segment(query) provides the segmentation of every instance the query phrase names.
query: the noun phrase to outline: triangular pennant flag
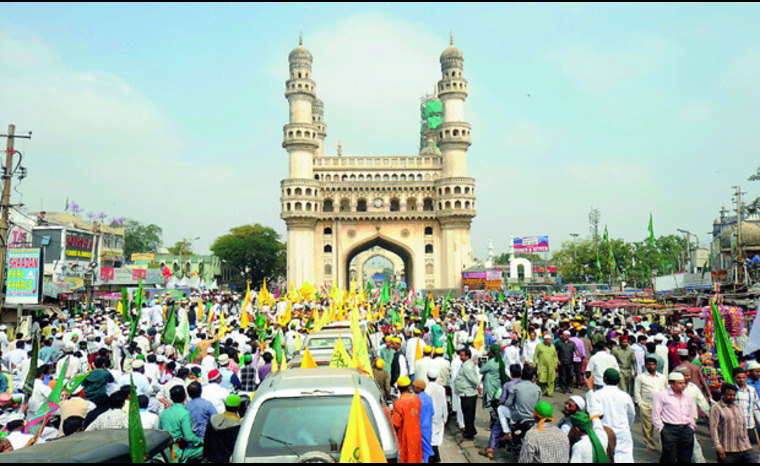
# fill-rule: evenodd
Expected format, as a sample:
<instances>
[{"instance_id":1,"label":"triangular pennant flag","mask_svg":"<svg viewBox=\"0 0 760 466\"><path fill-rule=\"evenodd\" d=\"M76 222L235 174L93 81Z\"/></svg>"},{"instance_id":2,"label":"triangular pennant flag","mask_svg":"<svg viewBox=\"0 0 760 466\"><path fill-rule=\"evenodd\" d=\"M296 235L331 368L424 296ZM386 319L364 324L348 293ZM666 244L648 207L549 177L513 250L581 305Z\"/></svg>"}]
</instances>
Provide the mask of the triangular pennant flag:
<instances>
[{"instance_id":1,"label":"triangular pennant flag","mask_svg":"<svg viewBox=\"0 0 760 466\"><path fill-rule=\"evenodd\" d=\"M306 348L304 354L301 366L299 367L302 369L314 369L318 367L311 354L308 348Z\"/></svg>"},{"instance_id":2,"label":"triangular pennant flag","mask_svg":"<svg viewBox=\"0 0 760 466\"><path fill-rule=\"evenodd\" d=\"M329 366L331 368L347 368L351 366L351 358L348 354L339 335L339 337Z\"/></svg>"},{"instance_id":3,"label":"triangular pennant flag","mask_svg":"<svg viewBox=\"0 0 760 466\"><path fill-rule=\"evenodd\" d=\"M351 409L341 452L340 463L387 463L382 447L374 430L365 410L357 388L352 401Z\"/></svg>"}]
</instances>

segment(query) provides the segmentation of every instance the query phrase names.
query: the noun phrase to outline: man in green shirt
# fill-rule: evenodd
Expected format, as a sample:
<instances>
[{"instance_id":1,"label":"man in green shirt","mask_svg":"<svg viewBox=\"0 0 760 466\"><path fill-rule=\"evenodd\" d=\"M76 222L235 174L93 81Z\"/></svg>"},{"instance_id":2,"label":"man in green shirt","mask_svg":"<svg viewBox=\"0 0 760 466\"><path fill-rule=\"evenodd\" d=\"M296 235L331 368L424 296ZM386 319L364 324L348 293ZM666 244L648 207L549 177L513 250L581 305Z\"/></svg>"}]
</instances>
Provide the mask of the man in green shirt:
<instances>
[{"instance_id":1,"label":"man in green shirt","mask_svg":"<svg viewBox=\"0 0 760 466\"><path fill-rule=\"evenodd\" d=\"M620 370L620 376L621 378L619 388L633 397L633 382L636 376L636 372L638 365L635 353L629 345L629 341L628 336L624 335L620 337L620 346L616 347L612 350L612 354L617 360Z\"/></svg>"},{"instance_id":2,"label":"man in green shirt","mask_svg":"<svg viewBox=\"0 0 760 466\"><path fill-rule=\"evenodd\" d=\"M548 333L544 337L542 344L537 345L534 354L534 362L537 369L537 384L542 389L542 393L548 397L552 397L554 392L554 383L557 375L558 361L558 356L555 348L552 344L552 335Z\"/></svg>"},{"instance_id":3,"label":"man in green shirt","mask_svg":"<svg viewBox=\"0 0 760 466\"><path fill-rule=\"evenodd\" d=\"M107 369L107 367L109 360L103 357L97 357L94 361L94 365L95 369L89 374L81 384L85 393L85 397L88 401L92 401L97 396L101 394L107 394L107 384L116 382L113 376Z\"/></svg>"},{"instance_id":4,"label":"man in green shirt","mask_svg":"<svg viewBox=\"0 0 760 466\"><path fill-rule=\"evenodd\" d=\"M173 405L165 409L159 416L159 429L167 431L173 436L175 441L181 449L181 453L179 456L180 462L186 462L202 459L203 449L202 440L195 435L192 430L192 425L191 416L184 404L186 398L186 394L184 386L178 385L171 388L170 393L170 397Z\"/></svg>"}]
</instances>

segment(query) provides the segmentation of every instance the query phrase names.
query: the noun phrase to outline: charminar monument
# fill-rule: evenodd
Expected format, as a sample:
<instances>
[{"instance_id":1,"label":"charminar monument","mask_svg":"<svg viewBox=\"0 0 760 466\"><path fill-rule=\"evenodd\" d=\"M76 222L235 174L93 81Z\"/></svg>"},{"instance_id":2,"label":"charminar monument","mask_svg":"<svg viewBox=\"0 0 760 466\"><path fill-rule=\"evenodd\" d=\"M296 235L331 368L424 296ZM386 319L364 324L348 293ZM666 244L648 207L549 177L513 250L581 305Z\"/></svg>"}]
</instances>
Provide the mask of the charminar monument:
<instances>
[{"instance_id":1,"label":"charminar monument","mask_svg":"<svg viewBox=\"0 0 760 466\"><path fill-rule=\"evenodd\" d=\"M475 179L467 177L467 151L471 143L471 126L465 120L465 100L468 95L468 84L463 75L464 56L451 39L450 46L440 55L441 77L436 86L436 94L423 99L420 149L418 155L394 156L345 156L339 143L336 156L325 154L324 143L327 134L323 103L317 96L316 83L312 75L312 54L301 44L289 53L289 73L285 95L289 104L289 123L283 127L283 145L289 156L289 177L281 182L281 217L287 224L287 258L288 280L298 286L307 281L319 287L337 282L338 287L347 289L353 273L372 257L386 257L394 264L403 265L401 277L416 290L461 288L461 271L473 264L470 236L471 221L476 215Z\"/></svg>"}]
</instances>

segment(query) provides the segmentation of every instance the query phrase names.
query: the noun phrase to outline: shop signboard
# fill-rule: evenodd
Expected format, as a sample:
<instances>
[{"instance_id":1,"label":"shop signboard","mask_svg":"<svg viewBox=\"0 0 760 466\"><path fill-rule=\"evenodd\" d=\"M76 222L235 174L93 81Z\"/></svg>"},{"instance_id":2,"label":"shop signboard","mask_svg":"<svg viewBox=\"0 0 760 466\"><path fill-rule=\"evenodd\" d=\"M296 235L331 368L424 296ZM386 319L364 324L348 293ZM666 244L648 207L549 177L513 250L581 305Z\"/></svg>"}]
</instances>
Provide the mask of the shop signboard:
<instances>
[{"instance_id":1,"label":"shop signboard","mask_svg":"<svg viewBox=\"0 0 760 466\"><path fill-rule=\"evenodd\" d=\"M82 233L69 231L66 235L66 239L65 254L67 259L74 259L79 258L88 259L92 258L93 237L94 236Z\"/></svg>"},{"instance_id":2,"label":"shop signboard","mask_svg":"<svg viewBox=\"0 0 760 466\"><path fill-rule=\"evenodd\" d=\"M43 250L39 248L30 248L28 249L13 249L8 251L7 278L7 286L6 303L11 304L37 304L41 302L42 292L43 262Z\"/></svg>"}]
</instances>

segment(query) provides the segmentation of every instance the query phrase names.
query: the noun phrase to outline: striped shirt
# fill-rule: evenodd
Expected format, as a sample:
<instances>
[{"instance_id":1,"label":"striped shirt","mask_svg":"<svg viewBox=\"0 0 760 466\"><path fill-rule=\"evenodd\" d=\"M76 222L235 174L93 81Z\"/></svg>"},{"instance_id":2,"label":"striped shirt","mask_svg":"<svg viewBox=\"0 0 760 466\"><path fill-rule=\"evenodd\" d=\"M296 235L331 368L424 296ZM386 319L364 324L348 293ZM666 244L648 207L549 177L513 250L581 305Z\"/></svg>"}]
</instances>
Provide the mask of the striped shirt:
<instances>
[{"instance_id":1,"label":"striped shirt","mask_svg":"<svg viewBox=\"0 0 760 466\"><path fill-rule=\"evenodd\" d=\"M752 448L748 436L747 430L745 427L745 419L742 408L736 402L730 405L721 400L710 409L710 430L714 445L717 450L722 449L726 452L733 453L748 451Z\"/></svg>"},{"instance_id":2,"label":"striped shirt","mask_svg":"<svg viewBox=\"0 0 760 466\"><path fill-rule=\"evenodd\" d=\"M746 429L754 429L756 425L756 420L760 420L760 399L755 389L747 385L742 389L738 389L736 397L736 402L741 408L744 414L746 425Z\"/></svg>"}]
</instances>

